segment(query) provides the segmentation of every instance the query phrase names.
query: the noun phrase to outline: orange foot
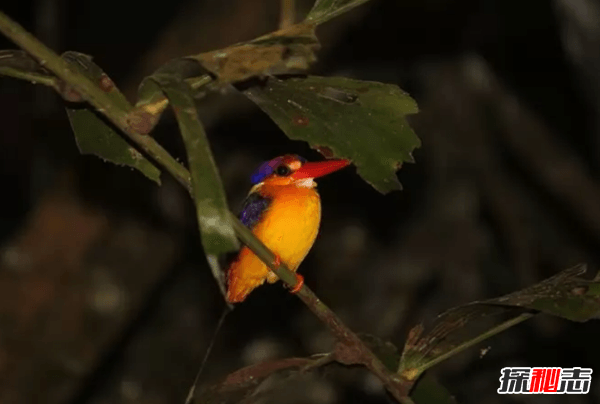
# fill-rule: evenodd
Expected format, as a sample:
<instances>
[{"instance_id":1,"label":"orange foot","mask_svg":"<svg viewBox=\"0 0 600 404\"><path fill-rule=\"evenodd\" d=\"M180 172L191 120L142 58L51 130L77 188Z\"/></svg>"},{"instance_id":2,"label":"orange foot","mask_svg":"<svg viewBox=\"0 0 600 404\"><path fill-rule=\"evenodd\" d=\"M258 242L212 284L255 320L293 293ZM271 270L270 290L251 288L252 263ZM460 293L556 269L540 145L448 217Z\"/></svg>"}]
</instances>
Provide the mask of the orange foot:
<instances>
[{"instance_id":1,"label":"orange foot","mask_svg":"<svg viewBox=\"0 0 600 404\"><path fill-rule=\"evenodd\" d=\"M304 279L302 275L296 273L295 275L296 277L296 287L295 285L292 289L291 287L290 293L294 294L298 292L302 287L304 284Z\"/></svg>"}]
</instances>

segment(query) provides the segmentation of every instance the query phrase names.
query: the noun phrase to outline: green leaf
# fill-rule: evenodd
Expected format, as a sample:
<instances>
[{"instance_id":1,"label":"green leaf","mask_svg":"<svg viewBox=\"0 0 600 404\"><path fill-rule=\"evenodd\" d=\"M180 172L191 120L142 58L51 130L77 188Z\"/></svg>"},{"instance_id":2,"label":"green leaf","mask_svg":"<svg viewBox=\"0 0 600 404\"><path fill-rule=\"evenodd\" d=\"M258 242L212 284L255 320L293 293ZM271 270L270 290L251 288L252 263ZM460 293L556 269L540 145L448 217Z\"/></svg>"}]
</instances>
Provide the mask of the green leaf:
<instances>
[{"instance_id":1,"label":"green leaf","mask_svg":"<svg viewBox=\"0 0 600 404\"><path fill-rule=\"evenodd\" d=\"M419 380L413 388L410 395L417 404L456 404L456 401L449 391L443 386L431 375L426 375ZM360 333L359 337L371 351L389 370L395 372L398 368L401 356L396 346L390 342L373 335Z\"/></svg>"},{"instance_id":2,"label":"green leaf","mask_svg":"<svg viewBox=\"0 0 600 404\"><path fill-rule=\"evenodd\" d=\"M305 20L306 22L310 22L318 24L325 22L362 4L369 0L317 0Z\"/></svg>"},{"instance_id":3,"label":"green leaf","mask_svg":"<svg viewBox=\"0 0 600 404\"><path fill-rule=\"evenodd\" d=\"M593 280L578 278L587 271L586 265L581 264L563 271L553 277L527 288L502 297L485 301L489 304L505 305L530 309L578 322L585 322L591 319L597 319L600 315L600 307L599 303L600 293L600 278L597 274Z\"/></svg>"},{"instance_id":4,"label":"green leaf","mask_svg":"<svg viewBox=\"0 0 600 404\"><path fill-rule=\"evenodd\" d=\"M422 372L436 364L460 352L541 312L574 321L586 321L597 318L600 314L600 277L590 280L578 278L586 271L585 265L578 265L528 288L498 298L474 302L451 309L437 317L427 329L421 324L412 329L405 345L398 371L409 380L415 380Z\"/></svg>"},{"instance_id":5,"label":"green leaf","mask_svg":"<svg viewBox=\"0 0 600 404\"><path fill-rule=\"evenodd\" d=\"M358 336L377 358L391 371L396 371L400 360L400 354L397 347L390 342L373 335L364 333L359 333Z\"/></svg>"},{"instance_id":6,"label":"green leaf","mask_svg":"<svg viewBox=\"0 0 600 404\"><path fill-rule=\"evenodd\" d=\"M263 85L249 88L243 92L275 121L289 138L306 141L314 148L321 151L326 149L332 155L352 160L361 176L375 188L383 193L402 188L395 174L404 162L413 162L412 151L420 145L420 141L406 121L405 116L418 112L416 102L399 88L394 85L348 79L339 77L330 78L310 76L305 78L291 78L287 79L271 78Z\"/></svg>"},{"instance_id":7,"label":"green leaf","mask_svg":"<svg viewBox=\"0 0 600 404\"><path fill-rule=\"evenodd\" d=\"M410 395L415 404L457 404L457 402L453 395L435 378L429 374L427 374L417 382Z\"/></svg>"},{"instance_id":8,"label":"green leaf","mask_svg":"<svg viewBox=\"0 0 600 404\"><path fill-rule=\"evenodd\" d=\"M209 257L236 250L239 246L231 222L225 194L203 127L199 119L194 102L192 88L176 75L158 74L145 79L144 86L155 84L160 87L168 99L175 113L186 149L191 177L193 196L205 254ZM224 292L223 280L220 276L217 280Z\"/></svg>"},{"instance_id":9,"label":"green leaf","mask_svg":"<svg viewBox=\"0 0 600 404\"><path fill-rule=\"evenodd\" d=\"M67 113L74 132L77 145L82 154L92 154L118 165L124 165L132 167L138 170L148 178L160 184L160 170L156 167L139 152L131 146L104 121L93 111L87 108L77 109L67 108Z\"/></svg>"},{"instance_id":10,"label":"green leaf","mask_svg":"<svg viewBox=\"0 0 600 404\"><path fill-rule=\"evenodd\" d=\"M83 154L92 154L118 165L125 165L135 168L150 179L160 184L160 170L125 140L105 121L89 108L66 108L79 150ZM110 79L92 60L90 56L74 52L66 52L62 57L68 61L76 68L92 80L98 83L110 96L116 104L123 108L131 108L127 100Z\"/></svg>"}]
</instances>

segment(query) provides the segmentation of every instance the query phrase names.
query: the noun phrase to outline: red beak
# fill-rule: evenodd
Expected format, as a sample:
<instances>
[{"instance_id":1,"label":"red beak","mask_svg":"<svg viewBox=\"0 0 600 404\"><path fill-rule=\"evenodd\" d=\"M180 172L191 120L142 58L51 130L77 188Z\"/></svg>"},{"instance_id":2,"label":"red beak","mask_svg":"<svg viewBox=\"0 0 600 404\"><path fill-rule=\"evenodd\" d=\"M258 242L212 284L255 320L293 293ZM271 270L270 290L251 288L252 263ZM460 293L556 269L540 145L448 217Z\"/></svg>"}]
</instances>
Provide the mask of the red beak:
<instances>
[{"instance_id":1,"label":"red beak","mask_svg":"<svg viewBox=\"0 0 600 404\"><path fill-rule=\"evenodd\" d=\"M323 176L334 172L343 168L347 166L351 163L349 160L341 159L333 159L317 162L307 162L302 165L291 177L295 180L307 178L315 178Z\"/></svg>"}]
</instances>

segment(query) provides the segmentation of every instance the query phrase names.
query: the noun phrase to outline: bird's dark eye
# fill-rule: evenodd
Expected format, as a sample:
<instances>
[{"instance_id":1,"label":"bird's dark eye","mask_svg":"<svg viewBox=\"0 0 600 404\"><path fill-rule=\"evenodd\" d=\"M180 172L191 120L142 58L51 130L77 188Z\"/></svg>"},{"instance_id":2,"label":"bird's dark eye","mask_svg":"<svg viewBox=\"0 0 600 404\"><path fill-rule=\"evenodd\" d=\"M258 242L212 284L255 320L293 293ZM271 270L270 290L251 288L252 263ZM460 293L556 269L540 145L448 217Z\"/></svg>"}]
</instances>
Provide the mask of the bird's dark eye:
<instances>
[{"instance_id":1,"label":"bird's dark eye","mask_svg":"<svg viewBox=\"0 0 600 404\"><path fill-rule=\"evenodd\" d=\"M287 176L291 174L291 170L287 165L283 164L276 169L276 174L279 176L283 177Z\"/></svg>"}]
</instances>

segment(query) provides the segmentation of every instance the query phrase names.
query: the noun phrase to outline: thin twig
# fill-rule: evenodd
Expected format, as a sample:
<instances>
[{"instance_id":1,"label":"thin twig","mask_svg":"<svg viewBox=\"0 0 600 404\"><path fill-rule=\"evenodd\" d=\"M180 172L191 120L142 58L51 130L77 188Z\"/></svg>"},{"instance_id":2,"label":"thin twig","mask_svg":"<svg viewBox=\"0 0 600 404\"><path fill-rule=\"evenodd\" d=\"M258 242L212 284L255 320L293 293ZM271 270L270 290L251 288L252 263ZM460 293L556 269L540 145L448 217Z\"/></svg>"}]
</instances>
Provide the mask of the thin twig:
<instances>
[{"instance_id":1,"label":"thin twig","mask_svg":"<svg viewBox=\"0 0 600 404\"><path fill-rule=\"evenodd\" d=\"M71 68L69 64L0 11L0 31L33 56L45 67L74 88L87 101L95 107L120 129L136 144L170 173L191 193L190 173L180 164L151 137L142 135L134 131L129 124L132 107L125 109L119 107L102 91L98 85L76 70ZM405 380L389 370L347 326L305 285L300 290L297 295L307 306L329 329L345 348L346 359L351 359L355 363L364 365L379 378L391 394L400 402L404 402L414 382ZM274 266L275 255L242 224L235 216L231 214L233 224L237 235L283 282L292 288L296 283L296 276L284 265Z\"/></svg>"},{"instance_id":2,"label":"thin twig","mask_svg":"<svg viewBox=\"0 0 600 404\"><path fill-rule=\"evenodd\" d=\"M226 316L230 310L228 306L226 306L223 311L218 321L206 351L196 375L193 383L190 389L187 397L184 404L192 404L194 397L196 388L201 375L211 353L215 343L217 339L217 336L224 322Z\"/></svg>"},{"instance_id":3,"label":"thin twig","mask_svg":"<svg viewBox=\"0 0 600 404\"><path fill-rule=\"evenodd\" d=\"M280 16L279 29L285 29L289 27L295 23L296 15L296 7L295 0L281 0L280 5Z\"/></svg>"},{"instance_id":4,"label":"thin twig","mask_svg":"<svg viewBox=\"0 0 600 404\"><path fill-rule=\"evenodd\" d=\"M58 86L56 78L43 73L41 73L22 71L14 68L3 66L5 67L0 67L0 75L3 75L28 81L34 84L40 84L48 86L53 88L58 91Z\"/></svg>"}]
</instances>

